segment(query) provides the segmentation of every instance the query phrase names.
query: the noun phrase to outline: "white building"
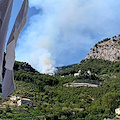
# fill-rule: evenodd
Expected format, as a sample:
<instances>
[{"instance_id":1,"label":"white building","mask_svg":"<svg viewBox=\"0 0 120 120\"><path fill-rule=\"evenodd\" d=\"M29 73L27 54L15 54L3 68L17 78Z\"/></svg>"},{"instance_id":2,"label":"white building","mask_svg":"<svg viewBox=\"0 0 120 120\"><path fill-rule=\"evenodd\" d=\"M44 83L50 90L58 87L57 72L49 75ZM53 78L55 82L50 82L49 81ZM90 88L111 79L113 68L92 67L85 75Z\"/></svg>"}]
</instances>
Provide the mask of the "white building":
<instances>
[{"instance_id":1,"label":"white building","mask_svg":"<svg viewBox=\"0 0 120 120\"><path fill-rule=\"evenodd\" d=\"M16 101L21 99L21 97L17 96L13 96L9 99L12 101Z\"/></svg>"},{"instance_id":2,"label":"white building","mask_svg":"<svg viewBox=\"0 0 120 120\"><path fill-rule=\"evenodd\" d=\"M79 73L74 73L74 76L79 76L81 74Z\"/></svg>"},{"instance_id":3,"label":"white building","mask_svg":"<svg viewBox=\"0 0 120 120\"><path fill-rule=\"evenodd\" d=\"M115 113L118 115L120 115L120 108L116 108L118 109L115 109Z\"/></svg>"},{"instance_id":4,"label":"white building","mask_svg":"<svg viewBox=\"0 0 120 120\"><path fill-rule=\"evenodd\" d=\"M74 73L74 76L80 76L81 70L79 70L78 73Z\"/></svg>"},{"instance_id":5,"label":"white building","mask_svg":"<svg viewBox=\"0 0 120 120\"><path fill-rule=\"evenodd\" d=\"M21 98L21 99L17 101L17 105L20 106L24 104L29 106L33 106L33 102L29 99L25 98Z\"/></svg>"},{"instance_id":6,"label":"white building","mask_svg":"<svg viewBox=\"0 0 120 120\"><path fill-rule=\"evenodd\" d=\"M87 71L88 75L91 75L92 74L90 70Z\"/></svg>"}]
</instances>

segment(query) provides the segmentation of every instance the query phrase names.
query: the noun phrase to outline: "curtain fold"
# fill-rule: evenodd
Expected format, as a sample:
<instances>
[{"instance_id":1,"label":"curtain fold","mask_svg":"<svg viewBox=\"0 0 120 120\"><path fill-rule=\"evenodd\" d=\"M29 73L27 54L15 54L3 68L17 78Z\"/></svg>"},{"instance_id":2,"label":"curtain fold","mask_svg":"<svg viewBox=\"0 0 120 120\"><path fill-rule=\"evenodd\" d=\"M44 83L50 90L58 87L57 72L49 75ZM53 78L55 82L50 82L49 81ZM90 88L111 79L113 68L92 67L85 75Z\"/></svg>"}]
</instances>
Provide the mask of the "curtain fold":
<instances>
[{"instance_id":1,"label":"curtain fold","mask_svg":"<svg viewBox=\"0 0 120 120\"><path fill-rule=\"evenodd\" d=\"M11 14L12 7L13 3L13 0L4 0L0 2L0 83L2 83L2 79L3 65L4 51L5 47L6 37L8 29L9 22Z\"/></svg>"},{"instance_id":2,"label":"curtain fold","mask_svg":"<svg viewBox=\"0 0 120 120\"><path fill-rule=\"evenodd\" d=\"M28 0L24 0L21 8L18 14L16 19L11 33L7 43L6 50L5 63L6 61L5 66L6 69L4 79L2 83L2 99L1 104L5 99L5 98L11 94L11 93L15 88L14 82L13 71L14 64L15 58L15 49L18 37L19 37L19 34L22 29L24 26L26 22L26 18L28 10Z\"/></svg>"}]
</instances>

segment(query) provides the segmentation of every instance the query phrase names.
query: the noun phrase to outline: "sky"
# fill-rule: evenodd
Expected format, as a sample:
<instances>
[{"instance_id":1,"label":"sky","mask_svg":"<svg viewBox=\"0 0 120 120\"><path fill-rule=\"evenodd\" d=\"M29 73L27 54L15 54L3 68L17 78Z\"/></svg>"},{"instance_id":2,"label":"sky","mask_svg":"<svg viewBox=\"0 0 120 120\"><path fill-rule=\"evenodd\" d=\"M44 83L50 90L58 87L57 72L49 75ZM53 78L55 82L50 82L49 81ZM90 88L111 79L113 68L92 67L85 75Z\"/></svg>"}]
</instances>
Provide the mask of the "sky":
<instances>
[{"instance_id":1,"label":"sky","mask_svg":"<svg viewBox=\"0 0 120 120\"><path fill-rule=\"evenodd\" d=\"M120 34L120 14L119 16L120 10L120 0L115 0L117 1L111 0L29 0L29 9L27 18L27 22L24 28L20 33L16 49L16 60L26 62L30 64L41 73L52 73L56 70L55 67L68 65L78 63L85 58L86 55L90 52L90 48L94 47L94 44L106 38L111 38L116 35ZM13 25L14 21L22 3L22 0L14 0L13 10L12 13L7 38L8 38Z\"/></svg>"}]
</instances>

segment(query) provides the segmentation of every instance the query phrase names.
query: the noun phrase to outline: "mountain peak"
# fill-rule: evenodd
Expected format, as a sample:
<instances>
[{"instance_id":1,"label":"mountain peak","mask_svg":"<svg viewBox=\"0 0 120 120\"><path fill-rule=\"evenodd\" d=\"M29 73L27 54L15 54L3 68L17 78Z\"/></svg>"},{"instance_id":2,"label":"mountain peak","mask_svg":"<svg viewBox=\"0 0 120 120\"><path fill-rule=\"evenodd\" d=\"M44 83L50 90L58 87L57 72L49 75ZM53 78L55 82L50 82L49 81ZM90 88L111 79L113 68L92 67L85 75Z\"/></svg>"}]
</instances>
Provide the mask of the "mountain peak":
<instances>
[{"instance_id":1,"label":"mountain peak","mask_svg":"<svg viewBox=\"0 0 120 120\"><path fill-rule=\"evenodd\" d=\"M99 42L96 44L94 46L91 50L89 54L84 58L87 59L100 59L112 61L119 61L120 59L120 35L117 36L119 37L115 36L111 38L113 39L109 38L106 38L100 42Z\"/></svg>"}]
</instances>

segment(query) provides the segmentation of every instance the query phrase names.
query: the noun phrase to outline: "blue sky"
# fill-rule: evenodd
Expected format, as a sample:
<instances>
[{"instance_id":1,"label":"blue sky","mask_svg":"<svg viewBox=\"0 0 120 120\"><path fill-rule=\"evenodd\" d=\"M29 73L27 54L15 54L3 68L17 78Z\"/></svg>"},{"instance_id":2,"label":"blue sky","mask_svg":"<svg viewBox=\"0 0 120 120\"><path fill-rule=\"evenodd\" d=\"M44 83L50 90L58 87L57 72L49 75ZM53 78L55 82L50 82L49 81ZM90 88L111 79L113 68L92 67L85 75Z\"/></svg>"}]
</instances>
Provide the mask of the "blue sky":
<instances>
[{"instance_id":1,"label":"blue sky","mask_svg":"<svg viewBox=\"0 0 120 120\"><path fill-rule=\"evenodd\" d=\"M43 73L49 73L54 71L56 66L68 65L80 62L90 52L90 48L92 48L94 44L103 39L107 37L112 37L116 35L120 34L120 14L119 16L120 10L120 1L118 0L114 1L114 0L61 0L29 0L30 4L30 8L29 9L27 22L19 37L16 49L16 60L28 62L30 64L39 71ZM14 3L9 30L9 34L12 27L13 23L22 3L22 0L14 0Z\"/></svg>"}]
</instances>

